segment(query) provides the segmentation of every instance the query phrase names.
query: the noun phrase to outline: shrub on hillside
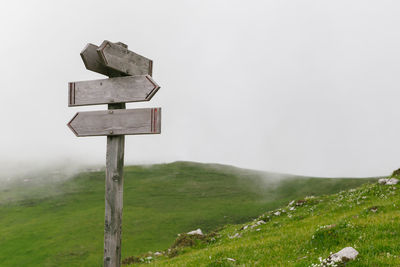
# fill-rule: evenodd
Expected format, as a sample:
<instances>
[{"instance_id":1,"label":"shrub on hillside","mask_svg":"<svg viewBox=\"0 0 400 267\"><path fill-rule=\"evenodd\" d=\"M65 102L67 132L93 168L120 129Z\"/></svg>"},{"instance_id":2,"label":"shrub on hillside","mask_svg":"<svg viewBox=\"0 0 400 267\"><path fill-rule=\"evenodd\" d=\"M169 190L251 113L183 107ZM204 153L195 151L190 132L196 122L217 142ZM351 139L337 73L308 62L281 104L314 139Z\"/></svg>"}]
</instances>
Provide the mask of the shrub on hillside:
<instances>
[{"instance_id":1,"label":"shrub on hillside","mask_svg":"<svg viewBox=\"0 0 400 267\"><path fill-rule=\"evenodd\" d=\"M400 178L400 168L394 171L393 172L391 176L393 178Z\"/></svg>"}]
</instances>

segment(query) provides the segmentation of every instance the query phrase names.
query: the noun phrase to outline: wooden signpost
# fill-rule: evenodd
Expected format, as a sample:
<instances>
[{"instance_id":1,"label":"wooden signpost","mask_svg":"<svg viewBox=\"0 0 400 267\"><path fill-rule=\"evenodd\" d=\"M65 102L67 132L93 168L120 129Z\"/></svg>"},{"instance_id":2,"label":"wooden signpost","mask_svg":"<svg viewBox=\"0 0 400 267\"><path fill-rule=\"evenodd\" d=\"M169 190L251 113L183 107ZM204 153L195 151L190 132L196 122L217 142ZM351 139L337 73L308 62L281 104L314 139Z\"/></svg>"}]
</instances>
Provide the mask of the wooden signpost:
<instances>
[{"instance_id":1,"label":"wooden signpost","mask_svg":"<svg viewBox=\"0 0 400 267\"><path fill-rule=\"evenodd\" d=\"M68 106L75 106L108 104L108 110L100 111L78 112L67 125L76 136L107 136L106 169L104 248L104 256L103 260L104 266L119 267L121 263L121 240L123 197L124 135L149 134L161 134L161 108L125 109L125 102L149 101L160 88L152 78L152 61L129 50L124 43L113 43L105 40L99 47L89 43L80 54L87 69L102 74L109 76L109 79L75 82L68 83Z\"/></svg>"}]
</instances>

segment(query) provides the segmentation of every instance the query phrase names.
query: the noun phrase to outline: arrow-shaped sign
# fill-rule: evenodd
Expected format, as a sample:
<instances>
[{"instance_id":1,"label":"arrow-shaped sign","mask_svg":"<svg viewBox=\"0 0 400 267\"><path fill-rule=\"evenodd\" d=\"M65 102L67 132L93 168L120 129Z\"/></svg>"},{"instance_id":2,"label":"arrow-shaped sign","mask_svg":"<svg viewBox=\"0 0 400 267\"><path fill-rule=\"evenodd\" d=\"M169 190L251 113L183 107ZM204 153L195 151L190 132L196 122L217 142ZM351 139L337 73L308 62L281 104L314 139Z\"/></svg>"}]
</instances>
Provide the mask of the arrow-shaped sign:
<instances>
[{"instance_id":1,"label":"arrow-shaped sign","mask_svg":"<svg viewBox=\"0 0 400 267\"><path fill-rule=\"evenodd\" d=\"M122 135L153 134L157 134L161 133L161 108L147 108L143 109L126 109L100 111L78 112L67 125L78 137L89 136L99 136Z\"/></svg>"},{"instance_id":2,"label":"arrow-shaped sign","mask_svg":"<svg viewBox=\"0 0 400 267\"><path fill-rule=\"evenodd\" d=\"M97 50L103 64L107 67L113 69L126 75L148 75L152 76L152 60L146 58L129 50L125 46L115 43L108 41L104 41Z\"/></svg>"},{"instance_id":3,"label":"arrow-shaped sign","mask_svg":"<svg viewBox=\"0 0 400 267\"><path fill-rule=\"evenodd\" d=\"M130 76L105 79L88 81L74 82L69 82L69 106L75 106L119 103L130 102L149 101L152 97L160 88L149 75L140 75L136 76Z\"/></svg>"},{"instance_id":4,"label":"arrow-shaped sign","mask_svg":"<svg viewBox=\"0 0 400 267\"><path fill-rule=\"evenodd\" d=\"M111 76L116 77L120 76L124 76L128 75L123 72L119 72L104 65L104 64L100 56L97 51L99 47L93 44L88 43L86 46L81 52L80 54L86 68L87 69L107 76Z\"/></svg>"}]
</instances>

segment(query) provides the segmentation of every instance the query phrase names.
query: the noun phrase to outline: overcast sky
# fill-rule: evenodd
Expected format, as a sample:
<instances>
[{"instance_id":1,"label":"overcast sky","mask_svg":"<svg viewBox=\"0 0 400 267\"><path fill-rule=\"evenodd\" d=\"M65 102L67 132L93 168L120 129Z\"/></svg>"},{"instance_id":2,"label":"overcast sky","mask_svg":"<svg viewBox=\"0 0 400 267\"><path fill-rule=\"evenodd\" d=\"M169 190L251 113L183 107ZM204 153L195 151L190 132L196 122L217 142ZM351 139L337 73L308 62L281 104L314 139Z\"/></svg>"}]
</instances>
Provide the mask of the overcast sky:
<instances>
[{"instance_id":1,"label":"overcast sky","mask_svg":"<svg viewBox=\"0 0 400 267\"><path fill-rule=\"evenodd\" d=\"M153 77L162 87L150 102L129 104L127 108L144 107L162 107L162 135L127 136L125 158L126 164L168 162L179 160L221 163L269 171L318 176L363 176L384 175L400 167L400 109L399 105L400 89L400 1L341 0L329 1L318 0L220 1L216 0L182 1L169 0L123 1L11 1L3 2L0 9L1 62L0 71L1 102L0 109L1 136L0 141L0 161L5 162L34 162L40 164L67 160L93 164L105 164L106 137L77 138L66 125L76 112L86 110L105 110L107 105L67 108L67 82L104 78L104 76L86 70L79 54L87 43L99 45L105 39L115 42L121 41L129 45L129 49L153 60Z\"/></svg>"}]
</instances>

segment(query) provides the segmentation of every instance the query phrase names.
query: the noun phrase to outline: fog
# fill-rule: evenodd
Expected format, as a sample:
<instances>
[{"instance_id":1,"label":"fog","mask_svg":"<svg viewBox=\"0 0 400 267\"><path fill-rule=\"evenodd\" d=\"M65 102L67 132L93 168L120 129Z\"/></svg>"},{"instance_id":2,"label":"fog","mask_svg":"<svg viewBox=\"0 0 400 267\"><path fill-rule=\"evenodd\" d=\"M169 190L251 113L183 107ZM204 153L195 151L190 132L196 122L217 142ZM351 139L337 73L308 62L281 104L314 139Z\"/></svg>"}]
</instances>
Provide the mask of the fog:
<instances>
[{"instance_id":1,"label":"fog","mask_svg":"<svg viewBox=\"0 0 400 267\"><path fill-rule=\"evenodd\" d=\"M78 166L94 165L101 166L105 164L106 137L77 138L65 125L78 111L107 109L105 105L67 108L67 82L105 78L85 69L79 54L87 43L100 44L104 39L128 43L129 49L153 60L153 78L162 88L148 103L127 104L127 108L144 107L162 107L162 135L126 136L125 164L145 164L170 162L178 160L221 163L246 168L291 174L334 177L341 176L351 177L385 175L400 167L397 149L400 145L400 132L398 100L400 95L400 38L398 34L400 2L383 0L327 1L322 0L286 1L209 1L153 1L64 1L6 1L0 10L2 63L0 67L1 100L0 113L1 136L0 141L0 173L16 173L26 166L50 166L62 162L74 169Z\"/></svg>"},{"instance_id":2,"label":"fog","mask_svg":"<svg viewBox=\"0 0 400 267\"><path fill-rule=\"evenodd\" d=\"M82 164L79 162L74 162L70 160L59 161L53 160L47 162L41 161L26 160L21 162L15 161L4 161L1 163L0 174L0 188L11 185L18 184L22 182L26 183L27 186L31 186L32 182L37 183L42 183L57 182L64 181L75 176L79 173L84 172L101 171L105 171L105 166L86 163Z\"/></svg>"}]
</instances>

